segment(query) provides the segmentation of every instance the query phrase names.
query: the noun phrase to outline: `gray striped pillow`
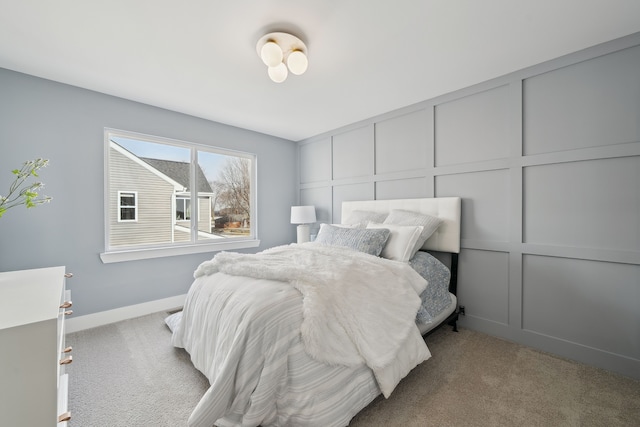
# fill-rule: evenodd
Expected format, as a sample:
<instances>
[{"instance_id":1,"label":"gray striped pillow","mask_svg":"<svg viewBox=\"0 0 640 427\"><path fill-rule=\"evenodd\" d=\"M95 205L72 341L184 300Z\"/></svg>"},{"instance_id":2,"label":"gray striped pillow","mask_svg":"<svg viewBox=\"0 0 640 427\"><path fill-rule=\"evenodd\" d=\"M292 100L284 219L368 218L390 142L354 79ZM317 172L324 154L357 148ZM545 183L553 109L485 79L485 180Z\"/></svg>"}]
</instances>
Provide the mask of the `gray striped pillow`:
<instances>
[{"instance_id":1,"label":"gray striped pillow","mask_svg":"<svg viewBox=\"0 0 640 427\"><path fill-rule=\"evenodd\" d=\"M383 249L390 233L389 229L370 229L348 228L338 227L327 224L321 224L319 232L316 238L315 242L326 245L346 247L375 256L379 256Z\"/></svg>"}]
</instances>

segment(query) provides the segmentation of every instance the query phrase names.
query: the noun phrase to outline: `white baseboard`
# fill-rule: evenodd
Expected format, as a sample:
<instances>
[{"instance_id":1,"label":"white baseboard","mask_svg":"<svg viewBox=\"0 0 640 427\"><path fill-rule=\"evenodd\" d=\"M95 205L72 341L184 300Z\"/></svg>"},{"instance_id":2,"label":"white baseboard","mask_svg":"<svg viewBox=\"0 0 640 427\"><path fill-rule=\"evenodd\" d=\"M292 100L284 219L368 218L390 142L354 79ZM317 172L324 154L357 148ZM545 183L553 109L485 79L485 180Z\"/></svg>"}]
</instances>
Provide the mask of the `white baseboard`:
<instances>
[{"instance_id":1,"label":"white baseboard","mask_svg":"<svg viewBox=\"0 0 640 427\"><path fill-rule=\"evenodd\" d=\"M73 317L65 319L65 333L71 333L121 321L154 313L165 310L170 310L182 308L187 294L177 296L119 308L91 314L77 317Z\"/></svg>"}]
</instances>

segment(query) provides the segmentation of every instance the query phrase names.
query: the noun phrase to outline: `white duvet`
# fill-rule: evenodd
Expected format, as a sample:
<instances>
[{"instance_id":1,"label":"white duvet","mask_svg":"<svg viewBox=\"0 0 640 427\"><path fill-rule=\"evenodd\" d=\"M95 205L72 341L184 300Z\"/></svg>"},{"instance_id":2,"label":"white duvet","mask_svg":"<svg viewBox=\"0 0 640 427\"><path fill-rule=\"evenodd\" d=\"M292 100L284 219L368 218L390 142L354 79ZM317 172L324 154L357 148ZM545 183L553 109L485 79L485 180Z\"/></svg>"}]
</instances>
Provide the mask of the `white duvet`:
<instances>
[{"instance_id":1,"label":"white duvet","mask_svg":"<svg viewBox=\"0 0 640 427\"><path fill-rule=\"evenodd\" d=\"M256 254L221 253L198 268L184 308L182 321L175 328L172 341L175 346L185 348L190 354L194 365L208 377L211 386L191 415L189 426L231 425L262 426L306 425L342 426L381 392L388 397L400 380L419 363L429 358L430 354L415 324L415 317L420 304L420 295L427 282L407 264L378 258L351 250L310 243L278 247Z\"/></svg>"}]
</instances>

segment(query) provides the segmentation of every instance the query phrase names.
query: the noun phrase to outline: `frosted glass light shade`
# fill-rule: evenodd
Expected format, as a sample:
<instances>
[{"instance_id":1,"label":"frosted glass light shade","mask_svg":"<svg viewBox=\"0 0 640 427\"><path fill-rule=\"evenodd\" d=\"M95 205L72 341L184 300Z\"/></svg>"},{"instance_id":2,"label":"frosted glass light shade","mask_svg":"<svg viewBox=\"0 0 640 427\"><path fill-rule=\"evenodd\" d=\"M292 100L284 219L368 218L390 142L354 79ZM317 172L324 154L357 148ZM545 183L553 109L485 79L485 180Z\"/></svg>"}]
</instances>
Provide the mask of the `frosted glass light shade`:
<instances>
[{"instance_id":1,"label":"frosted glass light shade","mask_svg":"<svg viewBox=\"0 0 640 427\"><path fill-rule=\"evenodd\" d=\"M274 67L268 67L268 74L272 81L279 83L283 82L287 78L288 74L288 70L284 63L281 63Z\"/></svg>"},{"instance_id":2,"label":"frosted glass light shade","mask_svg":"<svg viewBox=\"0 0 640 427\"><path fill-rule=\"evenodd\" d=\"M261 50L260 55L263 62L269 67L275 67L282 63L283 57L283 52L279 45L272 41L268 41L270 42L265 43Z\"/></svg>"},{"instance_id":3,"label":"frosted glass light shade","mask_svg":"<svg viewBox=\"0 0 640 427\"><path fill-rule=\"evenodd\" d=\"M306 56L303 52L299 50L295 50L288 55L287 61L287 65L289 69L292 73L296 75L300 75L304 73L308 67L308 60Z\"/></svg>"},{"instance_id":4,"label":"frosted glass light shade","mask_svg":"<svg viewBox=\"0 0 640 427\"><path fill-rule=\"evenodd\" d=\"M316 222L315 206L291 206L291 224L310 224Z\"/></svg>"},{"instance_id":5,"label":"frosted glass light shade","mask_svg":"<svg viewBox=\"0 0 640 427\"><path fill-rule=\"evenodd\" d=\"M280 83L286 80L289 73L296 75L304 74L308 67L307 47L301 39L291 34L282 32L271 32L261 37L256 44L256 51L262 62L268 66L268 76L275 82Z\"/></svg>"}]
</instances>

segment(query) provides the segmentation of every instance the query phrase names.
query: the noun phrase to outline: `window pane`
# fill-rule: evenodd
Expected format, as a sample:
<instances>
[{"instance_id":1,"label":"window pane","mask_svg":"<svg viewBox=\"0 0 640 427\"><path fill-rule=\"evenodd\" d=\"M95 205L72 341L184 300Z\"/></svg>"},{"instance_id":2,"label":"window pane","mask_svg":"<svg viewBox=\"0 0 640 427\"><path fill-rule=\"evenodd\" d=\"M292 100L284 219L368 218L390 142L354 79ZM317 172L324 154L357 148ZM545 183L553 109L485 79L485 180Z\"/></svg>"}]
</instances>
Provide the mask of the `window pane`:
<instances>
[{"instance_id":1,"label":"window pane","mask_svg":"<svg viewBox=\"0 0 640 427\"><path fill-rule=\"evenodd\" d=\"M135 220L135 209L131 208L121 208L120 211L120 219L123 220Z\"/></svg>"},{"instance_id":2,"label":"window pane","mask_svg":"<svg viewBox=\"0 0 640 427\"><path fill-rule=\"evenodd\" d=\"M131 194L126 195L122 194L120 198L120 205L123 206L135 206L135 196Z\"/></svg>"},{"instance_id":3,"label":"window pane","mask_svg":"<svg viewBox=\"0 0 640 427\"><path fill-rule=\"evenodd\" d=\"M199 210L199 230L198 239L205 239L239 237L250 237L251 211L251 160L247 158L201 151L198 151L198 161L202 174L196 175L199 180L198 186Z\"/></svg>"},{"instance_id":4,"label":"window pane","mask_svg":"<svg viewBox=\"0 0 640 427\"><path fill-rule=\"evenodd\" d=\"M191 220L191 198L186 198L182 196L176 199L176 220Z\"/></svg>"}]
</instances>

